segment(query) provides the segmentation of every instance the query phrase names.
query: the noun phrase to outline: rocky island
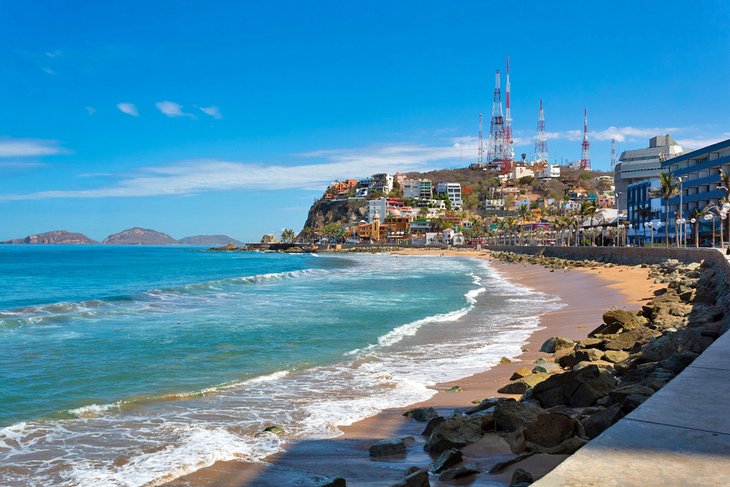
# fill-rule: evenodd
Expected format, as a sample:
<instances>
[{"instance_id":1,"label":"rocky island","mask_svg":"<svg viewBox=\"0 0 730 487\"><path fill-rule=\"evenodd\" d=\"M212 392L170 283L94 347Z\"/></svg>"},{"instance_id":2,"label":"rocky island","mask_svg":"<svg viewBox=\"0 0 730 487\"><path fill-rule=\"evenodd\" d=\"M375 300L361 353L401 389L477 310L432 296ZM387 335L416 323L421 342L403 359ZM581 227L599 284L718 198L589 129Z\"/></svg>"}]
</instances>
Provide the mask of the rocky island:
<instances>
[{"instance_id":1,"label":"rocky island","mask_svg":"<svg viewBox=\"0 0 730 487\"><path fill-rule=\"evenodd\" d=\"M83 234L64 230L57 230L38 234L30 235L23 238L1 241L0 244L74 244L96 244L99 243Z\"/></svg>"},{"instance_id":2,"label":"rocky island","mask_svg":"<svg viewBox=\"0 0 730 487\"><path fill-rule=\"evenodd\" d=\"M135 227L108 236L102 243L106 245L178 245L179 242L167 234L153 230Z\"/></svg>"}]
</instances>

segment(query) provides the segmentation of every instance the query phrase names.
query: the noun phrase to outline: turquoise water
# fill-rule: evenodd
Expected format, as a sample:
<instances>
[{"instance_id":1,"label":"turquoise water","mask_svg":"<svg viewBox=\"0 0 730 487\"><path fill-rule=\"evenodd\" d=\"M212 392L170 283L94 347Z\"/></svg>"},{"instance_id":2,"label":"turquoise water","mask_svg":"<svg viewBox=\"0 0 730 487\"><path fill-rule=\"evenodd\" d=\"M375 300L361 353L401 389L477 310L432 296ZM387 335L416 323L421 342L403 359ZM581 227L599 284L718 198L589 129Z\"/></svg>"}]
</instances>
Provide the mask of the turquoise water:
<instances>
[{"instance_id":1,"label":"turquoise water","mask_svg":"<svg viewBox=\"0 0 730 487\"><path fill-rule=\"evenodd\" d=\"M465 259L371 255L326 256L255 253L212 253L186 247L0 246L0 477L0 484L135 485L160 482L220 460L239 458L256 460L281 448L280 437L258 434L266 425L283 425L289 439L337 435L337 427L390 408L425 399L433 394L432 384L485 370L503 355L518 354L520 344L536 326L538 313L554 303L551 298L510 284L484 263Z\"/></svg>"}]
</instances>

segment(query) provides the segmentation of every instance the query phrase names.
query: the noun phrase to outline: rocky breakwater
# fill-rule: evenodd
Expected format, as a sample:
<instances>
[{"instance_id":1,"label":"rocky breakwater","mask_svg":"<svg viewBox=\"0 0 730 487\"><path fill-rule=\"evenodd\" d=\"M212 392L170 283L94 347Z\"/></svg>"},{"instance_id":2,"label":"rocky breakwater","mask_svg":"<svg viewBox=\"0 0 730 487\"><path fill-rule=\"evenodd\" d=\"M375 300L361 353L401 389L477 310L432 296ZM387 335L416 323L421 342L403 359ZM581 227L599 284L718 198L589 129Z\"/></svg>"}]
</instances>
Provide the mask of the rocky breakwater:
<instances>
[{"instance_id":1,"label":"rocky breakwater","mask_svg":"<svg viewBox=\"0 0 730 487\"><path fill-rule=\"evenodd\" d=\"M728 303L726 284L709 264L684 264L669 260L650 267L650 277L664 285L645 306L636 310L611 309L605 312L601 323L582 340L575 341L560 337L549 338L541 347L547 355L530 366L519 368L499 392L515 396L486 398L472 408L445 412L430 408L420 408L404 413L410 420L424 422L423 438L405 437L382 440L372 445L370 455L376 460L407 456L411 449L423 447L433 459L429 465L415 465L405 471L397 486L428 486L432 480L446 481L481 476L487 481L502 482L509 481L512 487L529 485L533 480L526 461L524 470L516 464L536 455L553 467L640 405L675 377L726 330ZM475 456L469 449L469 445L484 442L502 441L512 454L510 458ZM577 266L575 262L544 262L548 264Z\"/></svg>"}]
</instances>

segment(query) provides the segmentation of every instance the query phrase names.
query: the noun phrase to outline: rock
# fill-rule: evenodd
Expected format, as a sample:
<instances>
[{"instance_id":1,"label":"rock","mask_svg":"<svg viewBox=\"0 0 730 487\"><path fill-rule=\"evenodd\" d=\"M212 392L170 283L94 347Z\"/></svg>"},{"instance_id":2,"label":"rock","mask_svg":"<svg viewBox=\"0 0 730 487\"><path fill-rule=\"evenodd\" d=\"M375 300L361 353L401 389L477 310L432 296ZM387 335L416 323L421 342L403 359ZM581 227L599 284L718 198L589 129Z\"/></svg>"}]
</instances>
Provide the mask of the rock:
<instances>
[{"instance_id":1,"label":"rock","mask_svg":"<svg viewBox=\"0 0 730 487\"><path fill-rule=\"evenodd\" d=\"M601 334L615 334L634 329L635 328L646 325L648 321L645 317L639 315L638 313L619 309L612 309L603 314L603 321L606 326L601 332Z\"/></svg>"},{"instance_id":2,"label":"rock","mask_svg":"<svg viewBox=\"0 0 730 487\"><path fill-rule=\"evenodd\" d=\"M528 472L518 467L513 473L509 487L524 487L529 485L534 482L532 475Z\"/></svg>"},{"instance_id":3,"label":"rock","mask_svg":"<svg viewBox=\"0 0 730 487\"><path fill-rule=\"evenodd\" d=\"M647 342L653 339L658 333L656 334L647 328L642 327L614 336L616 337L606 342L605 346L605 350L616 350L631 351L636 346Z\"/></svg>"},{"instance_id":4,"label":"rock","mask_svg":"<svg viewBox=\"0 0 730 487\"><path fill-rule=\"evenodd\" d=\"M703 352L714 340L713 338L703 334L703 328L691 328L679 330L675 333L665 335L643 346L641 350L644 359L648 361L660 361L666 359L675 354L681 352L689 352L699 354Z\"/></svg>"},{"instance_id":5,"label":"rock","mask_svg":"<svg viewBox=\"0 0 730 487\"><path fill-rule=\"evenodd\" d=\"M633 394L627 397L622 404L622 410L627 414L635 409L650 397L649 395Z\"/></svg>"},{"instance_id":6,"label":"rock","mask_svg":"<svg viewBox=\"0 0 730 487\"><path fill-rule=\"evenodd\" d=\"M571 368L580 362L591 362L599 360L604 356L604 352L598 349L592 348L587 349L576 350L558 359L558 364L562 367L567 368Z\"/></svg>"},{"instance_id":7,"label":"rock","mask_svg":"<svg viewBox=\"0 0 730 487\"><path fill-rule=\"evenodd\" d=\"M446 390L445 392L452 393L458 392L462 392L463 389L460 386L456 385Z\"/></svg>"},{"instance_id":8,"label":"rock","mask_svg":"<svg viewBox=\"0 0 730 487\"><path fill-rule=\"evenodd\" d=\"M521 426L514 431L501 433L501 435L504 440L509 446L511 451L516 454L520 454L526 451L525 441L524 434L524 426Z\"/></svg>"},{"instance_id":9,"label":"rock","mask_svg":"<svg viewBox=\"0 0 730 487\"><path fill-rule=\"evenodd\" d=\"M550 373L557 372L561 370L560 366L554 362L549 362L541 358L536 361L535 366L532 370L532 372L537 373Z\"/></svg>"},{"instance_id":10,"label":"rock","mask_svg":"<svg viewBox=\"0 0 730 487\"><path fill-rule=\"evenodd\" d=\"M528 449L537 453L543 453L552 455L561 454L572 454L586 444L589 440L575 436L574 436L567 439L558 445L551 447L544 447L537 445L528 443L527 445Z\"/></svg>"},{"instance_id":11,"label":"rock","mask_svg":"<svg viewBox=\"0 0 730 487\"><path fill-rule=\"evenodd\" d=\"M285 432L282 427L276 426L271 426L266 428L262 431L272 433L277 435L281 435L285 433Z\"/></svg>"},{"instance_id":12,"label":"rock","mask_svg":"<svg viewBox=\"0 0 730 487\"><path fill-rule=\"evenodd\" d=\"M526 367L519 367L513 374L510 378L510 380L516 380L522 378L523 378L532 374L532 370L530 368Z\"/></svg>"},{"instance_id":13,"label":"rock","mask_svg":"<svg viewBox=\"0 0 730 487\"><path fill-rule=\"evenodd\" d=\"M494 420L498 429L509 432L514 431L518 428L534 421L542 411L540 407L530 402L519 402L512 399L507 399L498 403L495 408L494 416Z\"/></svg>"},{"instance_id":14,"label":"rock","mask_svg":"<svg viewBox=\"0 0 730 487\"><path fill-rule=\"evenodd\" d=\"M532 388L539 383L550 377L550 374L542 373L535 373L537 374L532 374L523 378L512 381L498 390L499 393L506 394L524 394L528 389Z\"/></svg>"},{"instance_id":15,"label":"rock","mask_svg":"<svg viewBox=\"0 0 730 487\"><path fill-rule=\"evenodd\" d=\"M532 398L536 400L544 407L550 407L562 404L566 404L573 407L582 407L594 405L596 400L605 395L615 387L616 381L607 371L595 365L590 366L574 371L570 371L552 376L535 386L532 391Z\"/></svg>"},{"instance_id":16,"label":"rock","mask_svg":"<svg viewBox=\"0 0 730 487\"><path fill-rule=\"evenodd\" d=\"M569 348L573 347L575 342L572 340L561 337L551 337L543 343L540 349L541 352L550 353L554 353L561 349Z\"/></svg>"},{"instance_id":17,"label":"rock","mask_svg":"<svg viewBox=\"0 0 730 487\"><path fill-rule=\"evenodd\" d=\"M617 421L622 417L621 408L618 404L614 404L594 414L592 414L582 421L585 432L589 439L592 439L596 437L606 429Z\"/></svg>"},{"instance_id":18,"label":"rock","mask_svg":"<svg viewBox=\"0 0 730 487\"><path fill-rule=\"evenodd\" d=\"M416 467L412 467L406 471L406 475L405 479L400 482L394 484L390 487L430 487L429 479L428 474L428 470L424 469L419 469Z\"/></svg>"},{"instance_id":19,"label":"rock","mask_svg":"<svg viewBox=\"0 0 730 487\"><path fill-rule=\"evenodd\" d=\"M629 358L629 353L624 351L618 350L608 350L603 354L603 359L609 362L615 363L622 362Z\"/></svg>"},{"instance_id":20,"label":"rock","mask_svg":"<svg viewBox=\"0 0 730 487\"><path fill-rule=\"evenodd\" d=\"M427 422L434 418L438 416L438 412L434 408L430 407L423 407L410 410L402 415L413 419L420 422Z\"/></svg>"},{"instance_id":21,"label":"rock","mask_svg":"<svg viewBox=\"0 0 730 487\"><path fill-rule=\"evenodd\" d=\"M322 482L323 483L318 484L318 487L346 487L346 481L345 479L340 477L335 477L337 478L327 479Z\"/></svg>"},{"instance_id":22,"label":"rock","mask_svg":"<svg viewBox=\"0 0 730 487\"><path fill-rule=\"evenodd\" d=\"M706 324L722 320L724 313L722 307L715 305L710 305L698 302L694 304L688 318L688 325L691 327L700 327Z\"/></svg>"},{"instance_id":23,"label":"rock","mask_svg":"<svg viewBox=\"0 0 730 487\"><path fill-rule=\"evenodd\" d=\"M664 369L669 370L675 373L679 373L694 361L699 355L696 353L685 351L674 354L659 362L658 366Z\"/></svg>"},{"instance_id":24,"label":"rock","mask_svg":"<svg viewBox=\"0 0 730 487\"><path fill-rule=\"evenodd\" d=\"M415 443L414 437L409 436L402 437L380 440L373 444L369 448L369 453L371 457L378 457L398 455L405 454L407 450L407 446Z\"/></svg>"},{"instance_id":25,"label":"rock","mask_svg":"<svg viewBox=\"0 0 730 487\"><path fill-rule=\"evenodd\" d=\"M498 474L504 471L508 467L514 464L524 460L535 454L534 452L529 452L518 456L510 460L504 462L500 462L496 464L490 469L489 474Z\"/></svg>"},{"instance_id":26,"label":"rock","mask_svg":"<svg viewBox=\"0 0 730 487\"><path fill-rule=\"evenodd\" d=\"M439 416L438 417L431 419L427 424L424 430L421 434L426 437L430 436L434 428L438 425L446 421L445 417Z\"/></svg>"},{"instance_id":27,"label":"rock","mask_svg":"<svg viewBox=\"0 0 730 487\"><path fill-rule=\"evenodd\" d=\"M511 362L513 361L508 358L503 356L500 360L500 364L508 364L513 363Z\"/></svg>"},{"instance_id":28,"label":"rock","mask_svg":"<svg viewBox=\"0 0 730 487\"><path fill-rule=\"evenodd\" d=\"M587 338L577 342L577 347L581 349L594 348L602 349L605 343L605 339L595 338Z\"/></svg>"},{"instance_id":29,"label":"rock","mask_svg":"<svg viewBox=\"0 0 730 487\"><path fill-rule=\"evenodd\" d=\"M463 414L470 415L475 414L493 408L498 402L502 400L501 398L488 398L481 401L474 407L466 410Z\"/></svg>"},{"instance_id":30,"label":"rock","mask_svg":"<svg viewBox=\"0 0 730 487\"><path fill-rule=\"evenodd\" d=\"M495 422L491 416L475 417L465 416L449 419L434 427L423 449L435 455L452 448L461 448L480 439L488 428Z\"/></svg>"},{"instance_id":31,"label":"rock","mask_svg":"<svg viewBox=\"0 0 730 487\"><path fill-rule=\"evenodd\" d=\"M609 393L610 397L617 403L622 404L629 395L636 394L650 396L655 392L650 388L640 384L630 384L632 385L623 386L618 388L614 390Z\"/></svg>"},{"instance_id":32,"label":"rock","mask_svg":"<svg viewBox=\"0 0 730 487\"><path fill-rule=\"evenodd\" d=\"M462 466L454 467L447 470L441 473L438 478L443 481L447 481L454 480L481 473L475 466L469 465L464 465Z\"/></svg>"},{"instance_id":33,"label":"rock","mask_svg":"<svg viewBox=\"0 0 730 487\"><path fill-rule=\"evenodd\" d=\"M577 434L580 423L576 420L568 416L559 413L551 412L545 412L538 415L536 420L526 425L524 433L526 444L529 448L531 443L542 447L555 447L567 439Z\"/></svg>"},{"instance_id":34,"label":"rock","mask_svg":"<svg viewBox=\"0 0 730 487\"><path fill-rule=\"evenodd\" d=\"M455 448L451 448L443 452L439 456L434 462L431 470L435 473L439 473L443 471L456 465L462 461L463 457L462 451Z\"/></svg>"}]
</instances>

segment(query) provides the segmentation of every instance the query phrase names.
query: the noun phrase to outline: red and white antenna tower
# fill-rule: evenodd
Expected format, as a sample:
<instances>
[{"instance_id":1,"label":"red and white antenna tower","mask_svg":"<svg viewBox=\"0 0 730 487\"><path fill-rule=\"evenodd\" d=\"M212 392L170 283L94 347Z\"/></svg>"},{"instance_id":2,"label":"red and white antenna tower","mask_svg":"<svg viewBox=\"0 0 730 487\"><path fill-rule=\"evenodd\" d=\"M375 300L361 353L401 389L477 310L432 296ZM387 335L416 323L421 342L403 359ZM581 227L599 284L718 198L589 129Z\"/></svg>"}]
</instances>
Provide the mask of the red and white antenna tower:
<instances>
[{"instance_id":1,"label":"red and white antenna tower","mask_svg":"<svg viewBox=\"0 0 730 487\"><path fill-rule=\"evenodd\" d=\"M506 63L506 87L505 123L505 152L511 164L514 160L514 154L512 132L511 106L510 85L510 61L508 55Z\"/></svg>"},{"instance_id":2,"label":"red and white antenna tower","mask_svg":"<svg viewBox=\"0 0 730 487\"><path fill-rule=\"evenodd\" d=\"M480 166L484 164L483 159L484 154L483 135L483 116L480 112L479 116L479 120L478 149L478 160L477 162Z\"/></svg>"},{"instance_id":3,"label":"red and white antenna tower","mask_svg":"<svg viewBox=\"0 0 730 487\"><path fill-rule=\"evenodd\" d=\"M580 169L585 170L591 170L590 149L590 144L588 140L588 130L587 113L587 109L584 109L584 128L583 132L582 153L580 163Z\"/></svg>"},{"instance_id":4,"label":"red and white antenna tower","mask_svg":"<svg viewBox=\"0 0 730 487\"><path fill-rule=\"evenodd\" d=\"M488 144L487 157L487 162L501 172L506 172L510 170L511 162L506 151L506 142L504 122L502 114L500 79L500 72L496 69L494 95L492 113L490 124L490 136Z\"/></svg>"},{"instance_id":5,"label":"red and white antenna tower","mask_svg":"<svg viewBox=\"0 0 730 487\"><path fill-rule=\"evenodd\" d=\"M614 168L617 162L616 143L616 139L612 137L611 142L611 159L610 157L611 163L611 168Z\"/></svg>"},{"instance_id":6,"label":"red and white antenna tower","mask_svg":"<svg viewBox=\"0 0 730 487\"><path fill-rule=\"evenodd\" d=\"M542 98L540 100L539 115L537 125L537 131L535 139L535 158L536 162L541 162L548 163L548 151L547 140L545 132L545 123Z\"/></svg>"}]
</instances>

